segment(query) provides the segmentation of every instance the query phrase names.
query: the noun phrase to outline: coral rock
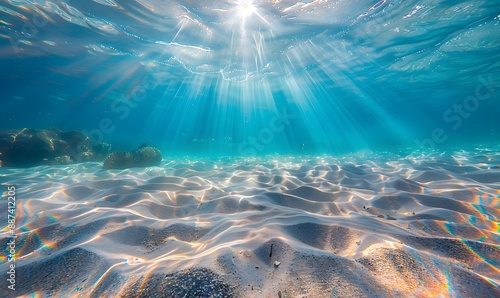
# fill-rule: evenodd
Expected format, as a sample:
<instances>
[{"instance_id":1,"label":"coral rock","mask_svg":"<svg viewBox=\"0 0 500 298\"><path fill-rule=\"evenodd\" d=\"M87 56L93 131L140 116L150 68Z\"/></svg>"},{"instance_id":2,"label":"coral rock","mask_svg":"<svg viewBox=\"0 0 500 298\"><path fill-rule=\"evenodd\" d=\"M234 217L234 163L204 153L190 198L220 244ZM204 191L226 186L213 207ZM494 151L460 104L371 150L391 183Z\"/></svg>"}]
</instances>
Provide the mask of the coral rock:
<instances>
[{"instance_id":1,"label":"coral rock","mask_svg":"<svg viewBox=\"0 0 500 298\"><path fill-rule=\"evenodd\" d=\"M107 158L103 161L103 168L108 169L122 169L136 167L143 167L156 166L160 165L162 158L161 151L153 147L143 147L130 152L123 152L119 151L109 154Z\"/></svg>"},{"instance_id":2,"label":"coral rock","mask_svg":"<svg viewBox=\"0 0 500 298\"><path fill-rule=\"evenodd\" d=\"M57 130L47 130L22 128L24 129L0 131L0 156L3 166L22 167L26 167L49 164L65 164L77 162L92 161L98 161L103 160L110 150L109 145L104 143L92 144L91 139L81 132L75 131L62 132Z\"/></svg>"}]
</instances>

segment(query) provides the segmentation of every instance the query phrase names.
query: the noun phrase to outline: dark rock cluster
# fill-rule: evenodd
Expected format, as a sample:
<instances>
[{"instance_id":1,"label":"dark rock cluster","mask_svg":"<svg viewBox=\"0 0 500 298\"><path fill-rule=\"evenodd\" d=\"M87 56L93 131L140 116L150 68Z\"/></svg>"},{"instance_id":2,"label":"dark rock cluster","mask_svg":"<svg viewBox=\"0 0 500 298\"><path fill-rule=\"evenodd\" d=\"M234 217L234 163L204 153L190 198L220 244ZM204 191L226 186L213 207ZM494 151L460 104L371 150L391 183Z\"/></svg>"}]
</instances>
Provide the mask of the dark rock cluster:
<instances>
[{"instance_id":1,"label":"dark rock cluster","mask_svg":"<svg viewBox=\"0 0 500 298\"><path fill-rule=\"evenodd\" d=\"M223 277L206 268L193 268L168 274L154 273L146 277L141 278L133 285L125 290L124 296L129 297L144 297L175 298L179 297L194 298L202 297L213 298L229 298L238 296L234 290L235 287L225 281Z\"/></svg>"},{"instance_id":2,"label":"dark rock cluster","mask_svg":"<svg viewBox=\"0 0 500 298\"><path fill-rule=\"evenodd\" d=\"M89 137L78 131L72 131L64 132L56 130L34 129L23 128L14 130L0 131L0 166L17 167L28 167L40 165L59 164L66 164L90 161L101 161L110 153L111 146L106 143L93 144Z\"/></svg>"},{"instance_id":3,"label":"dark rock cluster","mask_svg":"<svg viewBox=\"0 0 500 298\"><path fill-rule=\"evenodd\" d=\"M153 147L149 147L141 147L136 150L128 152L119 151L109 154L102 164L105 169L122 169L136 167L142 167L157 166L161 164L162 156L161 151Z\"/></svg>"}]
</instances>

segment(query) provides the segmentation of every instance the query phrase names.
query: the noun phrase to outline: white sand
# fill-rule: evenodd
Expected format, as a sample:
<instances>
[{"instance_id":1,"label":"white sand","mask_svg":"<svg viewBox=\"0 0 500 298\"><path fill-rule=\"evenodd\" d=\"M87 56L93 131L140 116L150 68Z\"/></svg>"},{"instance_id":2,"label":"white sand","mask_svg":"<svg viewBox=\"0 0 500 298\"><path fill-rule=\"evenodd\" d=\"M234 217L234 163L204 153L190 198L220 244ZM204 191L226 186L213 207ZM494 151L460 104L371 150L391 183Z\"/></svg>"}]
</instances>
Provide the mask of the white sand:
<instances>
[{"instance_id":1,"label":"white sand","mask_svg":"<svg viewBox=\"0 0 500 298\"><path fill-rule=\"evenodd\" d=\"M41 297L156 297L337 297L499 297L500 269L500 154L489 152L470 154L461 152L452 154L414 155L402 158L367 155L332 157L280 157L264 159L189 162L185 160L163 162L161 167L121 170L102 170L99 162L65 166L47 166L25 169L0 168L0 178L3 185L15 185L17 189L17 278L15 295L7 289L6 278L0 278L0 297L37 294ZM6 247L8 233L5 228L0 235L0 246ZM0 272L8 272L8 264L3 257Z\"/></svg>"}]
</instances>

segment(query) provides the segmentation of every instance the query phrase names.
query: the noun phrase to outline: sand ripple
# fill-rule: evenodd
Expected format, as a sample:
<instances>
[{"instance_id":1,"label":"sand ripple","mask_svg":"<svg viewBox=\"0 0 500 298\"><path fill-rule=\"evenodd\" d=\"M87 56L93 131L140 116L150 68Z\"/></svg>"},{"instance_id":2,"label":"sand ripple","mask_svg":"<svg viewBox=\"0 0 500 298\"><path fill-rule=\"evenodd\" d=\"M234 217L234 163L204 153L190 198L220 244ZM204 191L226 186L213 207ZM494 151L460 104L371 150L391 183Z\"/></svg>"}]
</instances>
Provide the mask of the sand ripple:
<instances>
[{"instance_id":1,"label":"sand ripple","mask_svg":"<svg viewBox=\"0 0 500 298\"><path fill-rule=\"evenodd\" d=\"M374 297L429 296L498 297L500 293L500 229L500 154L488 152L480 156L460 152L451 154L415 155L391 158L347 156L343 157L289 157L209 161L175 160L153 168L104 171L99 163L87 163L70 166L46 166L27 169L0 168L0 178L3 185L14 184L17 188L17 295L39 294L43 297L99 296L182 297L278 297ZM4 229L0 237L0 246L6 247L8 233ZM2 257L0 271L7 272L6 258ZM4 290L7 282L2 277L0 285ZM1 297L7 297L8 293L2 290Z\"/></svg>"}]
</instances>

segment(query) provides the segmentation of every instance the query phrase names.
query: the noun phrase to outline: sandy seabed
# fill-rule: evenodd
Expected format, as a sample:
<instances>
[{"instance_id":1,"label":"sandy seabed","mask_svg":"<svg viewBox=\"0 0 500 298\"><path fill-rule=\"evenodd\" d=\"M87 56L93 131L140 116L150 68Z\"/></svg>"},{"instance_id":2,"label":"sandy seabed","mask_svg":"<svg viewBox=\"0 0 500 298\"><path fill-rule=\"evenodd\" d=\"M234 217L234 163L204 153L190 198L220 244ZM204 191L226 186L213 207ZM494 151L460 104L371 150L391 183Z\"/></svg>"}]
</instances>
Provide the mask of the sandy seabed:
<instances>
[{"instance_id":1,"label":"sandy seabed","mask_svg":"<svg viewBox=\"0 0 500 298\"><path fill-rule=\"evenodd\" d=\"M400 156L361 154L339 157L272 157L249 159L163 161L160 167L120 170L103 170L101 163L88 163L66 166L44 166L23 169L0 168L0 179L4 194L0 246L3 250L0 261L0 296L57 297L500 297L500 153L488 151ZM16 186L16 291L8 290L8 240L6 191L8 185Z\"/></svg>"}]
</instances>

